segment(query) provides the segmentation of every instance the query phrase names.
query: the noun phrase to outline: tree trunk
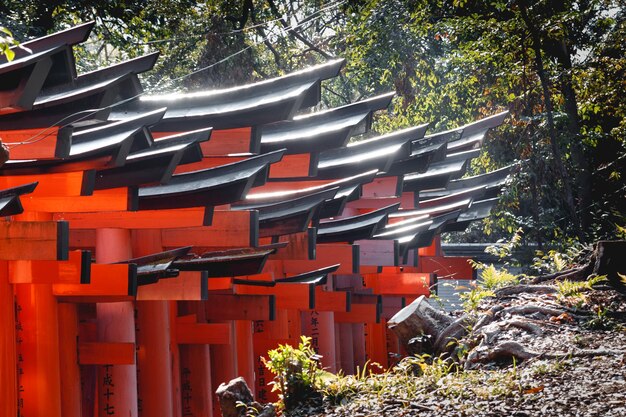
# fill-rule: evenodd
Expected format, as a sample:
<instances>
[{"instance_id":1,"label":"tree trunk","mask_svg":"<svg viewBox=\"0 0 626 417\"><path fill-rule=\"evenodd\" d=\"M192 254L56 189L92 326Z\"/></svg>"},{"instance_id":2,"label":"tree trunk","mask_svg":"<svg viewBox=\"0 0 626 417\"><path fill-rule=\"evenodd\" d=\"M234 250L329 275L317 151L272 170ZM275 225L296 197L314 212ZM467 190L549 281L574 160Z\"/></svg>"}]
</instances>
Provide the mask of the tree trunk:
<instances>
[{"instance_id":1,"label":"tree trunk","mask_svg":"<svg viewBox=\"0 0 626 417\"><path fill-rule=\"evenodd\" d=\"M535 57L535 64L542 87L548 122L550 141L558 173L563 183L564 197L567 208L577 234L580 236L580 225L567 172L564 165L558 141L553 115L553 108L551 95L549 87L549 81L543 63L541 51L541 40L537 29L527 13L526 5L520 2L519 6L521 15L528 29L531 36L531 41Z\"/></svg>"}]
</instances>

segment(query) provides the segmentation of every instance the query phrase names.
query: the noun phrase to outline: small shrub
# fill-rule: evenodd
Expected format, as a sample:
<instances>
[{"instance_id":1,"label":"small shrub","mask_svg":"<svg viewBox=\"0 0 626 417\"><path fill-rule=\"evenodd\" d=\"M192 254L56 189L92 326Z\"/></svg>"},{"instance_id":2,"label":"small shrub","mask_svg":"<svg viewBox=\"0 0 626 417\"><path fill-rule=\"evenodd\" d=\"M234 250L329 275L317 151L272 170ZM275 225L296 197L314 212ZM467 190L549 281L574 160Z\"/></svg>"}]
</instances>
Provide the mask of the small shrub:
<instances>
[{"instance_id":1,"label":"small shrub","mask_svg":"<svg viewBox=\"0 0 626 417\"><path fill-rule=\"evenodd\" d=\"M322 370L319 361L321 357L317 355L311 344L311 337L301 336L301 341L297 348L287 345L279 345L279 347L268 352L269 361L264 359L265 367L276 376L272 383L272 391L279 391L279 408L292 409L299 404L318 395L316 389L326 372Z\"/></svg>"}]
</instances>

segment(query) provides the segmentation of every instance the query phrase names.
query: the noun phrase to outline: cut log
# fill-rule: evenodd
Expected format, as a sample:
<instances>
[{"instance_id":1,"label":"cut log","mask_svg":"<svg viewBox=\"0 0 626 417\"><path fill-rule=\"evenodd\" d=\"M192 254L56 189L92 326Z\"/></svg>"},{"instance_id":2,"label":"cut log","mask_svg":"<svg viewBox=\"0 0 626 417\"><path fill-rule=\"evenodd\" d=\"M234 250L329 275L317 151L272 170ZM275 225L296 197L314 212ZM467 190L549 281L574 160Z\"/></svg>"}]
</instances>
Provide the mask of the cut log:
<instances>
[{"instance_id":1,"label":"cut log","mask_svg":"<svg viewBox=\"0 0 626 417\"><path fill-rule=\"evenodd\" d=\"M447 346L447 342L439 338L446 330L450 326L455 322L454 318L446 314L441 310L433 306L426 297L421 296L401 310L389 320L388 326L398 337L410 354L420 353L422 346L418 346L410 342L417 337L426 336L424 339L430 339L430 342L423 342L424 347L433 353L440 353L440 351L434 351L435 347Z\"/></svg>"}]
</instances>

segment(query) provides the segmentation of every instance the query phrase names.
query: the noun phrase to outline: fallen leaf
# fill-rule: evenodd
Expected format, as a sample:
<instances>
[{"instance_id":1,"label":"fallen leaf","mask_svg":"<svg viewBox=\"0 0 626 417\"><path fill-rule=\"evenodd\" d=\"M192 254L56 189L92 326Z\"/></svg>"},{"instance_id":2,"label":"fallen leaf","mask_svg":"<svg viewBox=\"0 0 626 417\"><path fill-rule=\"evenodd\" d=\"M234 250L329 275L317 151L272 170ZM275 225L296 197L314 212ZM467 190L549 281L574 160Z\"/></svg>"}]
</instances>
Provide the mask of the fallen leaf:
<instances>
[{"instance_id":1,"label":"fallen leaf","mask_svg":"<svg viewBox=\"0 0 626 417\"><path fill-rule=\"evenodd\" d=\"M535 394L540 392L543 391L544 387L545 386L541 385L540 386L527 389L524 390L524 394Z\"/></svg>"}]
</instances>

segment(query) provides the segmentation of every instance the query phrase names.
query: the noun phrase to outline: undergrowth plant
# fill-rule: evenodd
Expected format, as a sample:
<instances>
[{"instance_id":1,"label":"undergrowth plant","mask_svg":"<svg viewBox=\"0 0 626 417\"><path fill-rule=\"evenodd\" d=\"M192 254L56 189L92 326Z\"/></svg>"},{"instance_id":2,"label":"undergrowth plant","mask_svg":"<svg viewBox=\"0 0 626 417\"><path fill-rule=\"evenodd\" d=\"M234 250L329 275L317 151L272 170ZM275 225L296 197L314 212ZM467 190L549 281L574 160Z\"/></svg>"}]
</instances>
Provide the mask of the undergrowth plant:
<instances>
[{"instance_id":1,"label":"undergrowth plant","mask_svg":"<svg viewBox=\"0 0 626 417\"><path fill-rule=\"evenodd\" d=\"M471 313L477 309L480 302L483 298L494 296L497 289L508 286L520 283L520 276L512 274L505 268L497 268L492 264L487 265L481 262L470 260L469 261L473 268L481 272L481 277L477 282L473 283L470 291L460 294L460 297L463 301L463 306L464 310ZM506 265L508 265L508 260L512 255L512 251L520 245L523 231L520 227L508 242L499 242L495 245L489 246L485 249L485 252L495 255Z\"/></svg>"},{"instance_id":2,"label":"undergrowth plant","mask_svg":"<svg viewBox=\"0 0 626 417\"><path fill-rule=\"evenodd\" d=\"M266 368L276 376L271 383L273 392L279 391L279 408L290 409L302 402L315 396L322 380L326 373L321 367L319 362L321 358L312 347L311 338L306 336L301 336L301 341L297 348L290 345L280 345L275 349L268 351L269 360L263 359Z\"/></svg>"}]
</instances>

